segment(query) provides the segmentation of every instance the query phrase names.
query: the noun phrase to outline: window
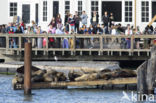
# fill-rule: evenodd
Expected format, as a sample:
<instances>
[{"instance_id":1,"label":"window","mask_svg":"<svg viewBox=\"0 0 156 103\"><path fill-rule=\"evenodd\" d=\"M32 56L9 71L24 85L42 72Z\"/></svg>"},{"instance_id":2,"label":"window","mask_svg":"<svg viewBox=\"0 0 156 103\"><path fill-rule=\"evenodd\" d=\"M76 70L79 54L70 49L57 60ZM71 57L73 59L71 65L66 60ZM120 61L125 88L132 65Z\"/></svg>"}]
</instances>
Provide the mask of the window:
<instances>
[{"instance_id":1,"label":"window","mask_svg":"<svg viewBox=\"0 0 156 103\"><path fill-rule=\"evenodd\" d=\"M91 15L93 12L94 11L98 12L98 1L91 1Z\"/></svg>"},{"instance_id":2,"label":"window","mask_svg":"<svg viewBox=\"0 0 156 103\"><path fill-rule=\"evenodd\" d=\"M132 22L132 14L133 16L132 9L133 11L132 1L125 1L125 22Z\"/></svg>"},{"instance_id":3,"label":"window","mask_svg":"<svg viewBox=\"0 0 156 103\"><path fill-rule=\"evenodd\" d=\"M114 2L110 1L105 1L107 0L103 1L102 2L102 16L105 14L103 13L107 11L109 16L110 13L113 13L114 17L114 21L117 22L121 22L122 20L122 1L112 1Z\"/></svg>"},{"instance_id":4,"label":"window","mask_svg":"<svg viewBox=\"0 0 156 103\"><path fill-rule=\"evenodd\" d=\"M10 16L17 16L17 3L10 3Z\"/></svg>"},{"instance_id":5,"label":"window","mask_svg":"<svg viewBox=\"0 0 156 103\"><path fill-rule=\"evenodd\" d=\"M47 21L47 1L43 1L43 21Z\"/></svg>"},{"instance_id":6,"label":"window","mask_svg":"<svg viewBox=\"0 0 156 103\"><path fill-rule=\"evenodd\" d=\"M65 13L70 12L70 1L65 1Z\"/></svg>"},{"instance_id":7,"label":"window","mask_svg":"<svg viewBox=\"0 0 156 103\"><path fill-rule=\"evenodd\" d=\"M141 5L142 9L141 7L142 15L142 20L141 18L142 22L149 22L149 2L147 1L142 1Z\"/></svg>"},{"instance_id":8,"label":"window","mask_svg":"<svg viewBox=\"0 0 156 103\"><path fill-rule=\"evenodd\" d=\"M82 13L82 1L78 1L78 15L81 15Z\"/></svg>"},{"instance_id":9,"label":"window","mask_svg":"<svg viewBox=\"0 0 156 103\"><path fill-rule=\"evenodd\" d=\"M152 19L156 14L156 1L153 1L152 4ZM155 22L156 22L156 21L155 20Z\"/></svg>"}]
</instances>

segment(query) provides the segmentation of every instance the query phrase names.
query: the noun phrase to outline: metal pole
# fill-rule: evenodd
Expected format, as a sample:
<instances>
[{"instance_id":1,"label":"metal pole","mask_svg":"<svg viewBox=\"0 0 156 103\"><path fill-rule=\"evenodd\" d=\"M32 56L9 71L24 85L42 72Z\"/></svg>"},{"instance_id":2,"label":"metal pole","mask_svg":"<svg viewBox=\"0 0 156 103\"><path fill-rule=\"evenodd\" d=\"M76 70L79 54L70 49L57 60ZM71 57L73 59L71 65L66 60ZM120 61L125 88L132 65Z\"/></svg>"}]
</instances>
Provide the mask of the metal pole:
<instances>
[{"instance_id":1,"label":"metal pole","mask_svg":"<svg viewBox=\"0 0 156 103\"><path fill-rule=\"evenodd\" d=\"M24 60L24 94L26 95L30 95L31 93L31 71L32 63L31 58L32 60L31 55L32 50L31 43L25 43L25 47Z\"/></svg>"}]
</instances>

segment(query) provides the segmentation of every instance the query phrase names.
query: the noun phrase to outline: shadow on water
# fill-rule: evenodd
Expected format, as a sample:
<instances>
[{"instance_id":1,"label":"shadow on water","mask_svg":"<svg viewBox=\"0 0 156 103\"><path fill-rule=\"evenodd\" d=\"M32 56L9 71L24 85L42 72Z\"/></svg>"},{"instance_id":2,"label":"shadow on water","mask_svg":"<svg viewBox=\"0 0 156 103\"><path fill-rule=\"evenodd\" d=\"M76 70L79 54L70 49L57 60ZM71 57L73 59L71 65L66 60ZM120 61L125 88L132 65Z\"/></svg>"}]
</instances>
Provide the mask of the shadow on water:
<instances>
[{"instance_id":1,"label":"shadow on water","mask_svg":"<svg viewBox=\"0 0 156 103\"><path fill-rule=\"evenodd\" d=\"M22 101L31 102L32 102L33 98L33 95L24 95L24 100Z\"/></svg>"},{"instance_id":2,"label":"shadow on water","mask_svg":"<svg viewBox=\"0 0 156 103\"><path fill-rule=\"evenodd\" d=\"M136 69L145 61L141 60L143 61L140 60L136 61L138 60L133 61L135 60L131 61L119 61L119 64L121 68L132 69Z\"/></svg>"}]
</instances>

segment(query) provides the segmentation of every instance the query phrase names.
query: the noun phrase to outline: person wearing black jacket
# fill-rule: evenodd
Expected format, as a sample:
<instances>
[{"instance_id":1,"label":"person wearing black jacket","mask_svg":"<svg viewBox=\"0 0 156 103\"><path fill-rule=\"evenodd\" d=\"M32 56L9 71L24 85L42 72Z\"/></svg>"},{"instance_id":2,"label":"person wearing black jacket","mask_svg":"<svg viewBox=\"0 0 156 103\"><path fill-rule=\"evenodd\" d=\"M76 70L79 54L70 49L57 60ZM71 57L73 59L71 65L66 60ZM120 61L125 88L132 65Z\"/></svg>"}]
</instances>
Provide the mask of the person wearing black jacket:
<instances>
[{"instance_id":1,"label":"person wearing black jacket","mask_svg":"<svg viewBox=\"0 0 156 103\"><path fill-rule=\"evenodd\" d=\"M91 23L93 27L96 27L99 22L99 16L98 12L94 11L92 14L91 19Z\"/></svg>"},{"instance_id":2,"label":"person wearing black jacket","mask_svg":"<svg viewBox=\"0 0 156 103\"><path fill-rule=\"evenodd\" d=\"M110 28L113 24L114 18L113 13L110 13L110 15L109 20L110 18L109 22L109 26Z\"/></svg>"},{"instance_id":3,"label":"person wearing black jacket","mask_svg":"<svg viewBox=\"0 0 156 103\"><path fill-rule=\"evenodd\" d=\"M96 30L97 35L98 34L102 34L103 32L102 27L101 29L100 24L98 24Z\"/></svg>"},{"instance_id":4,"label":"person wearing black jacket","mask_svg":"<svg viewBox=\"0 0 156 103\"><path fill-rule=\"evenodd\" d=\"M68 20L70 15L69 12L66 12L64 23L66 31L70 32L69 31L69 25Z\"/></svg>"},{"instance_id":5,"label":"person wearing black jacket","mask_svg":"<svg viewBox=\"0 0 156 103\"><path fill-rule=\"evenodd\" d=\"M109 21L109 17L107 12L105 12L103 18L102 16L103 25L104 23L105 34L106 34L110 33L108 31Z\"/></svg>"},{"instance_id":6,"label":"person wearing black jacket","mask_svg":"<svg viewBox=\"0 0 156 103\"><path fill-rule=\"evenodd\" d=\"M18 25L16 32L14 33L21 34L23 33L20 27Z\"/></svg>"},{"instance_id":7,"label":"person wearing black jacket","mask_svg":"<svg viewBox=\"0 0 156 103\"><path fill-rule=\"evenodd\" d=\"M74 16L75 24L75 32L78 33L79 31L79 26L81 18L79 16L77 11L76 11Z\"/></svg>"}]
</instances>

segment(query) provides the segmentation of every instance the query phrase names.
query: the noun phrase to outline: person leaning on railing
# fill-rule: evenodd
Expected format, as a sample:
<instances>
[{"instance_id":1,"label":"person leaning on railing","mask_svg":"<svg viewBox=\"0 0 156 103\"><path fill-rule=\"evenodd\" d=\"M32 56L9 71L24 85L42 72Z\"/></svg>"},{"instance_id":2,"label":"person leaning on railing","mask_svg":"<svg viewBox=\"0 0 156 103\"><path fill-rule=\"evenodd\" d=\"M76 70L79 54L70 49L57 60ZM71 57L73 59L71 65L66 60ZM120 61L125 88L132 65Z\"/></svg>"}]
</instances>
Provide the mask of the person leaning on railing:
<instances>
[{"instance_id":1,"label":"person leaning on railing","mask_svg":"<svg viewBox=\"0 0 156 103\"><path fill-rule=\"evenodd\" d=\"M127 30L126 28L125 35L128 36L129 36L133 35L132 28L131 30L130 25L127 25ZM130 38L126 38L126 48L129 49L131 48L131 42Z\"/></svg>"},{"instance_id":2,"label":"person leaning on railing","mask_svg":"<svg viewBox=\"0 0 156 103\"><path fill-rule=\"evenodd\" d=\"M27 35L31 35L35 34L33 31L33 29L35 26L30 27L29 25L25 33ZM27 41L32 43L32 47L34 48L36 44L36 42L35 38L27 38Z\"/></svg>"},{"instance_id":3,"label":"person leaning on railing","mask_svg":"<svg viewBox=\"0 0 156 103\"><path fill-rule=\"evenodd\" d=\"M48 30L48 34L55 34L56 32L56 28L51 25L50 25ZM49 40L49 46L50 48L54 48L55 47L54 42L55 42L54 38L50 37Z\"/></svg>"},{"instance_id":4,"label":"person leaning on railing","mask_svg":"<svg viewBox=\"0 0 156 103\"><path fill-rule=\"evenodd\" d=\"M37 40L37 48L39 48L39 49L43 47L42 42L43 44L43 40L42 37L38 37ZM38 27L37 31L37 35L40 35L41 33L41 31Z\"/></svg>"},{"instance_id":5,"label":"person leaning on railing","mask_svg":"<svg viewBox=\"0 0 156 103\"><path fill-rule=\"evenodd\" d=\"M141 42L140 38L135 38L135 47L136 49L140 49L141 48L140 45L140 40ZM141 35L141 33L138 25L137 28L134 29L133 34L136 35Z\"/></svg>"},{"instance_id":6,"label":"person leaning on railing","mask_svg":"<svg viewBox=\"0 0 156 103\"><path fill-rule=\"evenodd\" d=\"M16 42L16 38L12 37L10 38L9 39L9 48L17 48ZM11 30L7 33L10 35L13 35L14 33L12 28L9 29Z\"/></svg>"}]
</instances>

